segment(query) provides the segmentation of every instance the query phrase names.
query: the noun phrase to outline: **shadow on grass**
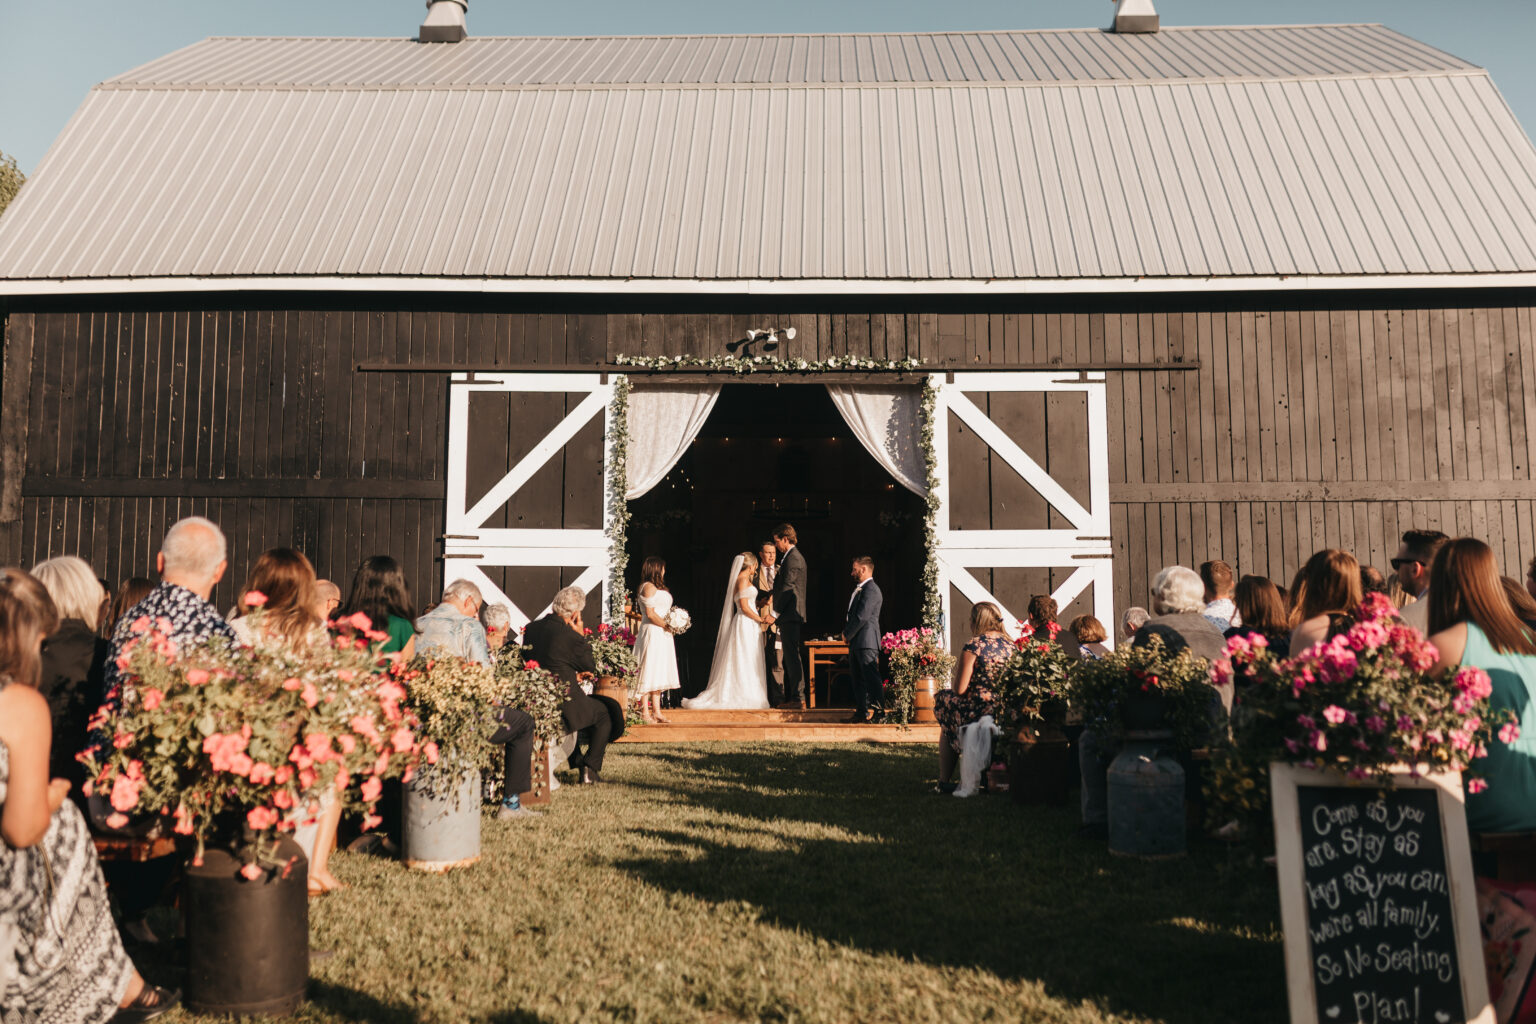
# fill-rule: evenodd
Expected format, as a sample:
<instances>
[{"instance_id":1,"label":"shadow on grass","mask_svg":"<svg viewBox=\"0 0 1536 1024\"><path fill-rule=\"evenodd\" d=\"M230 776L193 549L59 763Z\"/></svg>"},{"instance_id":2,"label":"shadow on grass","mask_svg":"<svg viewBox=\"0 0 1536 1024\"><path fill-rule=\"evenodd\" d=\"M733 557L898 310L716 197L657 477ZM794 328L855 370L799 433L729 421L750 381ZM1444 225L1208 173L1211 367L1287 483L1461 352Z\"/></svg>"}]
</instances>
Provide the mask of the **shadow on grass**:
<instances>
[{"instance_id":1,"label":"shadow on grass","mask_svg":"<svg viewBox=\"0 0 1536 1024\"><path fill-rule=\"evenodd\" d=\"M894 757L888 747L803 747L801 757L691 748L646 753L701 783L699 787L637 784L637 788L685 808L674 828L649 830L648 837L688 854L629 858L615 865L652 885L719 903L749 901L776 924L861 949L943 966L978 969L1007 980L1037 980L1055 997L1091 1002L1117 1013L1195 1024L1216 1020L1283 1019L1286 1003L1272 876L1223 850L1200 846L1180 861L1148 863L1112 857L1103 846L1077 839L1075 810L1019 807L998 796L959 800L930 794L933 753L927 747Z\"/></svg>"},{"instance_id":2,"label":"shadow on grass","mask_svg":"<svg viewBox=\"0 0 1536 1024\"><path fill-rule=\"evenodd\" d=\"M355 989L311 978L307 991L307 1000L313 1008L327 1012L339 1019L374 1024L418 1024L423 1018L416 1009L402 1004L387 1002ZM531 1012L518 1009L510 1009L483 1016L476 1015L473 1019L491 1024L547 1024L547 1019Z\"/></svg>"}]
</instances>

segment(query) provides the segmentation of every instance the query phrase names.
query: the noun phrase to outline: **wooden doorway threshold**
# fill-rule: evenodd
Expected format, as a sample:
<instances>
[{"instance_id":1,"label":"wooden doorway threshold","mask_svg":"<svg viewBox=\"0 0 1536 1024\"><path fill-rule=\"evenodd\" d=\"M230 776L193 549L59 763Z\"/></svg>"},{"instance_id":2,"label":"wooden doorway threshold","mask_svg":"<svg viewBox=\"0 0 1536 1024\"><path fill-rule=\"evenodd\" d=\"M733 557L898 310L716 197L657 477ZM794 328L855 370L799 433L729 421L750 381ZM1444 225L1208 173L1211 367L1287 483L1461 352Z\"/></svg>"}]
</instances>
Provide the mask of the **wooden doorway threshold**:
<instances>
[{"instance_id":1,"label":"wooden doorway threshold","mask_svg":"<svg viewBox=\"0 0 1536 1024\"><path fill-rule=\"evenodd\" d=\"M847 724L842 721L853 713L849 707L800 711L762 710L708 710L668 709L665 713L673 723L668 725L629 725L619 743L676 743L722 741L769 741L816 743L839 742L869 742L937 744L941 730L934 724L902 726L892 725Z\"/></svg>"}]
</instances>

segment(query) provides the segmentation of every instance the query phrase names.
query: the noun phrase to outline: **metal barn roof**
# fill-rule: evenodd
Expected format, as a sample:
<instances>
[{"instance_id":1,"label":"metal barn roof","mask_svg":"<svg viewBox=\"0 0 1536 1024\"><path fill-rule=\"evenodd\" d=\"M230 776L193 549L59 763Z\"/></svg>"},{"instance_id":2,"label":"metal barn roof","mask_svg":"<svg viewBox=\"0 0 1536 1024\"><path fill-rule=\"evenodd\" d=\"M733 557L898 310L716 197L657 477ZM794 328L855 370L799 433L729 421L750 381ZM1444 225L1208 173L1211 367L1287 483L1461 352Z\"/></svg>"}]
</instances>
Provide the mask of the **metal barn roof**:
<instances>
[{"instance_id":1,"label":"metal barn roof","mask_svg":"<svg viewBox=\"0 0 1536 1024\"><path fill-rule=\"evenodd\" d=\"M410 281L497 287L734 288L773 281L781 290L954 285L1033 288L1296 278L1388 282L1426 275L1521 275L1536 272L1536 152L1484 71L1380 26L1167 29L1147 36L1086 31L820 36L473 39L453 45L365 39L208 39L96 87L0 223L0 291L83 290L99 285L320 281L339 289Z\"/></svg>"}]
</instances>

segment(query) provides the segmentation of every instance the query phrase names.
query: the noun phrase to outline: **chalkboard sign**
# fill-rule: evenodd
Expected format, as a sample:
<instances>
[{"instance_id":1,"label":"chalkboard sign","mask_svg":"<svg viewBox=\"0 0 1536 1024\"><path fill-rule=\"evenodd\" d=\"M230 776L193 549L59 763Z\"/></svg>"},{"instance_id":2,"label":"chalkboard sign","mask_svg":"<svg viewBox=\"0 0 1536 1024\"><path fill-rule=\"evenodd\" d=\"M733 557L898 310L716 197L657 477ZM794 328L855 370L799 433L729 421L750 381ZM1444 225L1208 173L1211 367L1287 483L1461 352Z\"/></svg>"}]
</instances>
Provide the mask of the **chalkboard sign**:
<instances>
[{"instance_id":1,"label":"chalkboard sign","mask_svg":"<svg viewBox=\"0 0 1536 1024\"><path fill-rule=\"evenodd\" d=\"M1271 770L1292 1022L1328 1024L1443 1024L1494 1020L1488 1001L1459 774L1420 779L1398 774L1390 784L1347 782L1343 776L1275 763Z\"/></svg>"}]
</instances>

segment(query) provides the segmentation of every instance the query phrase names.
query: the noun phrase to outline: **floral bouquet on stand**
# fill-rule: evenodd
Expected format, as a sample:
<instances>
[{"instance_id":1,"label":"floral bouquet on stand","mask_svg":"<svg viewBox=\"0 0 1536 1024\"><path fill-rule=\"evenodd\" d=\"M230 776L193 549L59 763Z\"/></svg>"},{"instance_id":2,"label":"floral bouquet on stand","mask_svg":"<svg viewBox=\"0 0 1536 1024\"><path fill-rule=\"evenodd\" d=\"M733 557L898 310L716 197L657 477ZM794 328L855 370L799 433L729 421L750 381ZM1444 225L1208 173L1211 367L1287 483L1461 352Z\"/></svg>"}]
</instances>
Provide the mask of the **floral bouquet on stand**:
<instances>
[{"instance_id":1,"label":"floral bouquet on stand","mask_svg":"<svg viewBox=\"0 0 1536 1024\"><path fill-rule=\"evenodd\" d=\"M956 658L944 649L936 632L927 626L888 633L881 638L881 648L887 655L891 676L887 705L887 712L899 722L910 722L913 717L917 681L924 678L936 679L936 689L947 689Z\"/></svg>"},{"instance_id":2,"label":"floral bouquet on stand","mask_svg":"<svg viewBox=\"0 0 1536 1024\"><path fill-rule=\"evenodd\" d=\"M1065 720L1069 674L1072 664L1063 648L1051 640L1038 638L1027 623L1020 623L1019 636L1015 643L1016 650L996 679L993 690L1000 717L998 724L1007 736L1018 736L1024 729L1036 730L1049 720L1058 726Z\"/></svg>"},{"instance_id":3,"label":"floral bouquet on stand","mask_svg":"<svg viewBox=\"0 0 1536 1024\"><path fill-rule=\"evenodd\" d=\"M1184 752L1210 744L1215 723L1225 717L1206 662L1186 651L1169 656L1160 637L1154 636L1146 647L1123 644L1101 660L1079 662L1071 669L1067 690L1071 704L1082 713L1085 725L1112 742L1125 739L1129 734L1157 731L1171 733L1173 745Z\"/></svg>"},{"instance_id":4,"label":"floral bouquet on stand","mask_svg":"<svg viewBox=\"0 0 1536 1024\"><path fill-rule=\"evenodd\" d=\"M684 609L680 607L673 607L665 617L667 631L675 635L683 635L692 625L691 615Z\"/></svg>"},{"instance_id":5,"label":"floral bouquet on stand","mask_svg":"<svg viewBox=\"0 0 1536 1024\"><path fill-rule=\"evenodd\" d=\"M570 694L567 683L552 672L542 669L536 661L501 659L495 665L495 675L500 705L523 711L533 718L535 731L534 758L536 765L565 733L561 709ZM499 791L503 774L501 770L504 751L499 747L491 746L490 751L489 776L490 788ZM544 794L545 774L537 769L533 775L533 792L537 796Z\"/></svg>"},{"instance_id":6,"label":"floral bouquet on stand","mask_svg":"<svg viewBox=\"0 0 1536 1024\"><path fill-rule=\"evenodd\" d=\"M275 858L278 837L318 814L321 795L335 791L344 804L364 810L366 828L379 822L372 812L386 778L409 775L420 756L433 757L431 746L419 747L414 716L401 704L405 692L391 677L379 675L365 640L361 650L347 637L302 651L280 653L231 645L219 640L183 650L166 635L167 624L143 618L131 625L135 634L118 661L123 681L114 706L101 708L91 727L111 736L110 743L88 749L81 757L91 774L85 790L102 794L114 811L107 824L117 828L127 824L129 813L171 816L176 833L196 839L195 863L200 863L206 843L226 845L245 863L240 873L250 880L286 866Z\"/></svg>"},{"instance_id":7,"label":"floral bouquet on stand","mask_svg":"<svg viewBox=\"0 0 1536 1024\"><path fill-rule=\"evenodd\" d=\"M391 673L403 689L402 700L419 720L421 737L433 745L436 758L428 758L435 767L418 782L428 793L441 796L456 791L468 773L478 770L483 774L493 767L493 747L487 740L497 727L492 709L507 702L506 692L494 669L455 656L430 659L420 658L407 665L397 665Z\"/></svg>"},{"instance_id":8,"label":"floral bouquet on stand","mask_svg":"<svg viewBox=\"0 0 1536 1024\"><path fill-rule=\"evenodd\" d=\"M1518 737L1518 727L1508 712L1493 721L1489 715L1490 679L1479 668L1465 667L1448 677L1433 676L1439 654L1418 631L1402 623L1385 597L1369 594L1350 630L1285 659L1277 658L1260 637L1229 640L1227 658L1212 669L1216 681L1235 685L1232 741L1214 753L1207 793L1213 824L1237 823L1245 833L1263 842L1272 828L1268 768L1275 761L1334 770L1356 780L1387 779L1394 767L1406 766L1415 775L1438 771L1465 771L1473 758L1481 757L1495 733L1506 743ZM1473 793L1487 787L1483 779L1470 778L1466 787Z\"/></svg>"},{"instance_id":9,"label":"floral bouquet on stand","mask_svg":"<svg viewBox=\"0 0 1536 1024\"><path fill-rule=\"evenodd\" d=\"M627 682L637 673L637 664L633 651L636 637L629 629L602 623L595 629L585 630L586 639L592 650L599 676L612 676Z\"/></svg>"}]
</instances>

